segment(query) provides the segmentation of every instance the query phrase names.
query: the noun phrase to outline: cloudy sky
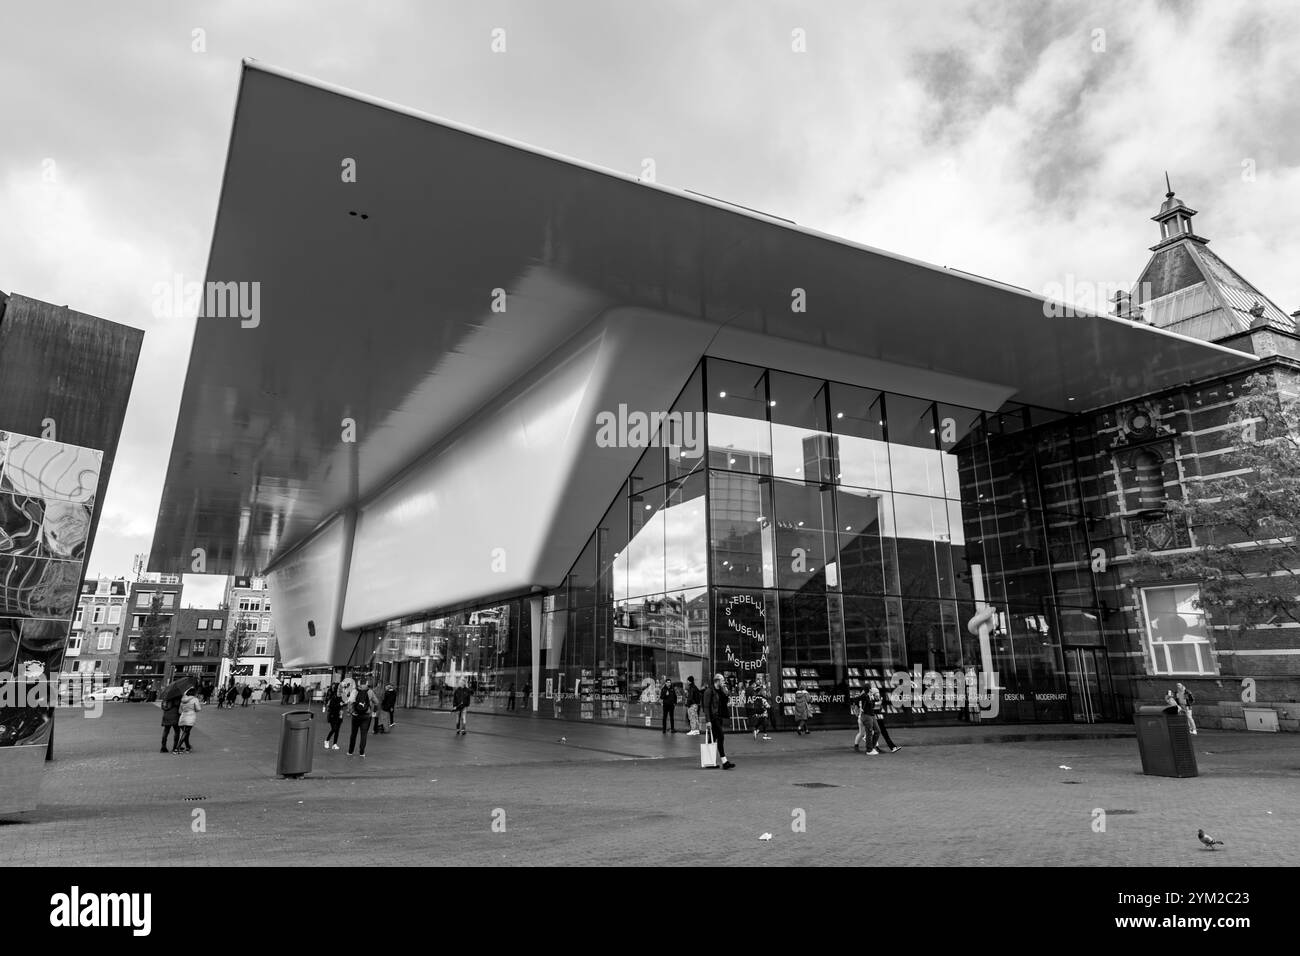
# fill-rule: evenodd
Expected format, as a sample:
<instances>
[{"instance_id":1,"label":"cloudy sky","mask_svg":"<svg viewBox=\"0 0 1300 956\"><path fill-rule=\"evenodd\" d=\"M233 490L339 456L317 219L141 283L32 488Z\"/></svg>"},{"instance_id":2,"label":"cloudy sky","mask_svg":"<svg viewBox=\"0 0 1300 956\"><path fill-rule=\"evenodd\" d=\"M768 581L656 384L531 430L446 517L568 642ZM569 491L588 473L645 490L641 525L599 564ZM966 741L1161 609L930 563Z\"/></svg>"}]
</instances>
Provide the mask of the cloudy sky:
<instances>
[{"instance_id":1,"label":"cloudy sky","mask_svg":"<svg viewBox=\"0 0 1300 956\"><path fill-rule=\"evenodd\" d=\"M0 2L0 106L6 148L0 152L0 287L147 330L144 349L90 573L126 574L133 554L149 550L193 329L193 319L154 319L150 306L155 282L203 276L242 57L249 57L633 175L653 156L659 182L717 196L880 248L1042 291L1068 280L1128 285L1145 263L1167 169L1179 196L1201 212L1195 224L1216 251L1290 313L1300 307L1300 3L1278 2L844 2L530 0L378 3L225 1ZM492 53L492 30L505 29L506 53Z\"/></svg>"}]
</instances>

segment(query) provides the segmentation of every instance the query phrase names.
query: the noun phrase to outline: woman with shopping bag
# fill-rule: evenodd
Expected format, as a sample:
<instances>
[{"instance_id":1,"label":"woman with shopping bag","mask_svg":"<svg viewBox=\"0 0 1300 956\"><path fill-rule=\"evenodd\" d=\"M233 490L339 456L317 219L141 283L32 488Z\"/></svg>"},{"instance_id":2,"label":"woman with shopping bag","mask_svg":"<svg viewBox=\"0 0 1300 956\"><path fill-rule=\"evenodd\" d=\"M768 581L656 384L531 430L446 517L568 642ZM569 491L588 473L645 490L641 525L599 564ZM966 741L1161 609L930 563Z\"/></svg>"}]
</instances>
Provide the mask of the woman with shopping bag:
<instances>
[{"instance_id":1,"label":"woman with shopping bag","mask_svg":"<svg viewBox=\"0 0 1300 956\"><path fill-rule=\"evenodd\" d=\"M718 767L720 759L722 769L727 770L733 769L735 764L726 757L724 744L725 734L725 722L729 720L729 697L726 691L724 679L721 674L715 674L713 684L704 691L703 706L706 728L706 739L701 745L701 765L705 767ZM710 745L715 748L711 764L705 762Z\"/></svg>"}]
</instances>

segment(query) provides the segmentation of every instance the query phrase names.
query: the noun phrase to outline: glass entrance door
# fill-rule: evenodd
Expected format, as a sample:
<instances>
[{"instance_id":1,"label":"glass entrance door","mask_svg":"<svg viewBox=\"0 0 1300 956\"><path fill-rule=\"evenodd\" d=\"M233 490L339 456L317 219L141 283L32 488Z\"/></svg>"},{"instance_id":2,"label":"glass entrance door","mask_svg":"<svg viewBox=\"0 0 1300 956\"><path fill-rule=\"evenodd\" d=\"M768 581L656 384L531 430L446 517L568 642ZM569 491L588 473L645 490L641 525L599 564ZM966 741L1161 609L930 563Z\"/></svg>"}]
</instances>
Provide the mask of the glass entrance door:
<instances>
[{"instance_id":1,"label":"glass entrance door","mask_svg":"<svg viewBox=\"0 0 1300 956\"><path fill-rule=\"evenodd\" d=\"M1066 661L1069 691L1074 722L1090 723L1115 719L1115 704L1104 648L1073 647L1066 649Z\"/></svg>"}]
</instances>

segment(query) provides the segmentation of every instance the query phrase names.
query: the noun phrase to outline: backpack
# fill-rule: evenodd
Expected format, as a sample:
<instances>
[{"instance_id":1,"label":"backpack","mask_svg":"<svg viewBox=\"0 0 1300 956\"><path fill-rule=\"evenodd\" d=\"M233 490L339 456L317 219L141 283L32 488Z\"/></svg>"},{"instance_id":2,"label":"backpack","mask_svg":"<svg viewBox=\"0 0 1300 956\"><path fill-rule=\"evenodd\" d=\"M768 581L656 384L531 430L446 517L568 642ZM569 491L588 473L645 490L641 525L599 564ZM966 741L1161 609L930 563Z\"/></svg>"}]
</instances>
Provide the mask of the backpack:
<instances>
[{"instance_id":1,"label":"backpack","mask_svg":"<svg viewBox=\"0 0 1300 956\"><path fill-rule=\"evenodd\" d=\"M371 703L368 690L367 692L358 691L353 704L353 711L356 716L365 716L369 714L371 709Z\"/></svg>"}]
</instances>

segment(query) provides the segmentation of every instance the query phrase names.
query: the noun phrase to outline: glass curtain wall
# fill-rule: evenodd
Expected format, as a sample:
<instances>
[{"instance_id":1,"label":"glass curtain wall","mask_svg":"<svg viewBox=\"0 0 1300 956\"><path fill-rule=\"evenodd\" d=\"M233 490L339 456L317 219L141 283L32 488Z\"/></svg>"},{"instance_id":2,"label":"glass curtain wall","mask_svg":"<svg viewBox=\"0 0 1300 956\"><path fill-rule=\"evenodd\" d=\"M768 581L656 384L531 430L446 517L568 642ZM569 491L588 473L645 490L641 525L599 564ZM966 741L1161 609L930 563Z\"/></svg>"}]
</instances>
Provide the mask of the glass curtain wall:
<instances>
[{"instance_id":1,"label":"glass curtain wall","mask_svg":"<svg viewBox=\"0 0 1300 956\"><path fill-rule=\"evenodd\" d=\"M458 680L472 688L476 707L528 713L536 656L537 710L542 716L658 727L665 683L678 689L678 729L685 727L685 681L703 686L716 671L725 675L742 718L748 697L760 691L771 699L776 726L789 726L801 690L814 711L813 726L851 726L850 701L868 685L880 687L886 712L899 724L972 720L968 688L984 670L997 672L998 721L1070 720L1066 647L1104 647L1077 454L1078 428L1041 410L1009 405L994 414L712 358L701 363L598 524L562 586L550 593L384 627L378 659L407 664L399 673L419 706L446 707ZM982 600L1000 612L982 636L966 627Z\"/></svg>"}]
</instances>

